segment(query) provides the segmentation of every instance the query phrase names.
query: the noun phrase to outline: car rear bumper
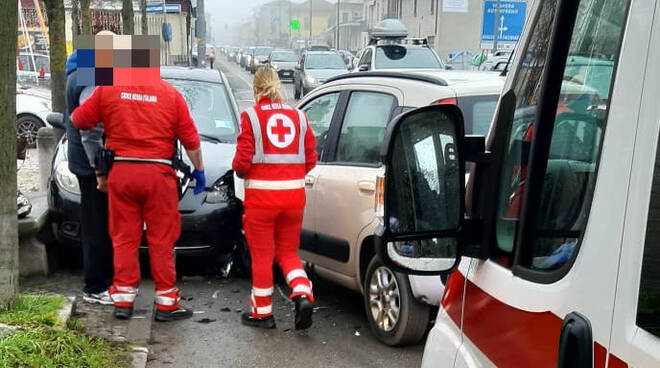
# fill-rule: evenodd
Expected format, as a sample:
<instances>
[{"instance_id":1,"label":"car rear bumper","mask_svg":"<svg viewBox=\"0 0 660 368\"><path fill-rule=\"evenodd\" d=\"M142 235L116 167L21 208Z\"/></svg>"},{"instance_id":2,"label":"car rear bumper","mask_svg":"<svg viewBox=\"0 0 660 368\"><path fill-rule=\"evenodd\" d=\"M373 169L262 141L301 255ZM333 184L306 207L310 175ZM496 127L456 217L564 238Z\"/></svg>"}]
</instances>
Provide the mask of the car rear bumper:
<instances>
[{"instance_id":1,"label":"car rear bumper","mask_svg":"<svg viewBox=\"0 0 660 368\"><path fill-rule=\"evenodd\" d=\"M284 69L286 70L278 70L278 75L281 80L289 80L293 81L294 79L294 74L293 70L288 70Z\"/></svg>"}]
</instances>

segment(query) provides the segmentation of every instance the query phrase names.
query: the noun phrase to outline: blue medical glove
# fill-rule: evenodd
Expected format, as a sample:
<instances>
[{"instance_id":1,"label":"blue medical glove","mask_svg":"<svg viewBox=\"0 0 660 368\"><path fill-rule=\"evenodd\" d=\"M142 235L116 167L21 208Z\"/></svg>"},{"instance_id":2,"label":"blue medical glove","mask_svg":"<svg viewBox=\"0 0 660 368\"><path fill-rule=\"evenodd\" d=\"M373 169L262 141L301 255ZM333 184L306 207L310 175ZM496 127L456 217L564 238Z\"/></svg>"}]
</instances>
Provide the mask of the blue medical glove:
<instances>
[{"instance_id":1,"label":"blue medical glove","mask_svg":"<svg viewBox=\"0 0 660 368\"><path fill-rule=\"evenodd\" d=\"M195 180L196 184L194 188L194 194L196 195L203 192L205 190L206 184L206 180L204 170L194 170L191 175Z\"/></svg>"}]
</instances>

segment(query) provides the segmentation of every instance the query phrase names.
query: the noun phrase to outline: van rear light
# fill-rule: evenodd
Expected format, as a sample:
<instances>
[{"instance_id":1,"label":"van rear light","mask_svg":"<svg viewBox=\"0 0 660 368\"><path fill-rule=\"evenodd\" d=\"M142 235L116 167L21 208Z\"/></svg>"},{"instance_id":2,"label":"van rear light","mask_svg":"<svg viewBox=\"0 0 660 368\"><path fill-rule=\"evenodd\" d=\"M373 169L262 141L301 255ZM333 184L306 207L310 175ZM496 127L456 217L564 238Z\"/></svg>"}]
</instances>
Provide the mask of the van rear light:
<instances>
[{"instance_id":1,"label":"van rear light","mask_svg":"<svg viewBox=\"0 0 660 368\"><path fill-rule=\"evenodd\" d=\"M442 99L434 101L431 105L458 105L458 102L456 98L444 98L446 99Z\"/></svg>"},{"instance_id":2,"label":"van rear light","mask_svg":"<svg viewBox=\"0 0 660 368\"><path fill-rule=\"evenodd\" d=\"M376 180L375 201L375 210L376 216L382 218L384 215L384 197L385 183L385 179L384 175L378 175Z\"/></svg>"}]
</instances>

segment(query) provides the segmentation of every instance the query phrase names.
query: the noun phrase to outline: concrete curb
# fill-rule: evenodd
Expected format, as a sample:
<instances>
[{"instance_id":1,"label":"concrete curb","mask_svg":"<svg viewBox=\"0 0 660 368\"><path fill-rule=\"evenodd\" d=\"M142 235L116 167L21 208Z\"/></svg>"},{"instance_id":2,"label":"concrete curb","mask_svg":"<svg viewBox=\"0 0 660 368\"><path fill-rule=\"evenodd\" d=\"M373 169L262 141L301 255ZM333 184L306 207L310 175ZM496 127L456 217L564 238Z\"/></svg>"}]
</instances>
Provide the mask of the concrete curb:
<instances>
[{"instance_id":1,"label":"concrete curb","mask_svg":"<svg viewBox=\"0 0 660 368\"><path fill-rule=\"evenodd\" d=\"M132 346L131 356L132 360L131 365L132 368L145 368L147 363L148 353L148 348L143 346Z\"/></svg>"},{"instance_id":2,"label":"concrete curb","mask_svg":"<svg viewBox=\"0 0 660 368\"><path fill-rule=\"evenodd\" d=\"M65 298L64 296L65 300L64 304L57 313L58 322L56 327L60 329L67 329L67 323L71 316L74 311L74 307L75 297L70 296Z\"/></svg>"}]
</instances>

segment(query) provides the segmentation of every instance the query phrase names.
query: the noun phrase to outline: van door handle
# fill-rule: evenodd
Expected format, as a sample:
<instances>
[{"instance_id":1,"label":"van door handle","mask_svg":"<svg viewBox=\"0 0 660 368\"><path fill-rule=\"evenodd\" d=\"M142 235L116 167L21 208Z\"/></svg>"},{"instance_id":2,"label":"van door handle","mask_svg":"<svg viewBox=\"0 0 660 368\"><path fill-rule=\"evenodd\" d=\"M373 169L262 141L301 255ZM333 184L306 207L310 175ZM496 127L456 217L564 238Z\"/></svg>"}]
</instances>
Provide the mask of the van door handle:
<instances>
[{"instance_id":1,"label":"van door handle","mask_svg":"<svg viewBox=\"0 0 660 368\"><path fill-rule=\"evenodd\" d=\"M571 312L565 318L563 322L560 335L559 350L558 368L590 368L592 364L594 342L593 341L591 324L586 317L576 312Z\"/></svg>"},{"instance_id":2,"label":"van door handle","mask_svg":"<svg viewBox=\"0 0 660 368\"><path fill-rule=\"evenodd\" d=\"M362 180L358 182L358 185L359 191L365 193L370 194L375 192L376 186L375 182L367 180Z\"/></svg>"},{"instance_id":3,"label":"van door handle","mask_svg":"<svg viewBox=\"0 0 660 368\"><path fill-rule=\"evenodd\" d=\"M305 186L308 187L313 187L313 186L315 182L315 177L313 176L306 176L304 180L305 180Z\"/></svg>"}]
</instances>

